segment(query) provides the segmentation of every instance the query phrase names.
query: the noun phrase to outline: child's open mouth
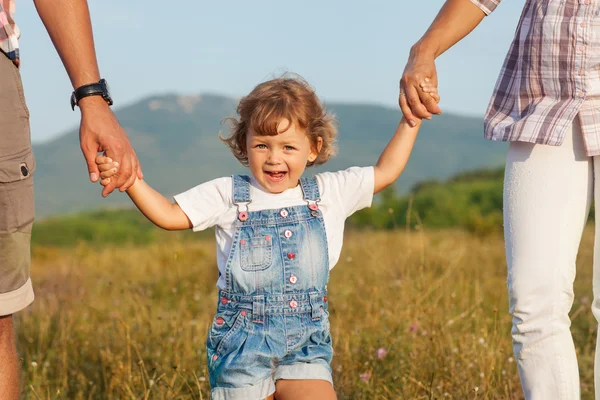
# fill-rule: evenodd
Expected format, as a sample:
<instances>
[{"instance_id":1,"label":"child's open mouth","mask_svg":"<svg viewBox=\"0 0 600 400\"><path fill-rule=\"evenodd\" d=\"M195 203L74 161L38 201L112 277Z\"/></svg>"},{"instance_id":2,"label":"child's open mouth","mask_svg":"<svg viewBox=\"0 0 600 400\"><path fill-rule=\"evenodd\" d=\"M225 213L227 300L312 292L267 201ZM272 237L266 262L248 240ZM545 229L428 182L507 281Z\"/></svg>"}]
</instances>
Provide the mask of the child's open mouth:
<instances>
[{"instance_id":1,"label":"child's open mouth","mask_svg":"<svg viewBox=\"0 0 600 400\"><path fill-rule=\"evenodd\" d=\"M265 171L265 173L270 181L274 182L278 182L282 181L285 177L287 173L288 172L278 171Z\"/></svg>"}]
</instances>

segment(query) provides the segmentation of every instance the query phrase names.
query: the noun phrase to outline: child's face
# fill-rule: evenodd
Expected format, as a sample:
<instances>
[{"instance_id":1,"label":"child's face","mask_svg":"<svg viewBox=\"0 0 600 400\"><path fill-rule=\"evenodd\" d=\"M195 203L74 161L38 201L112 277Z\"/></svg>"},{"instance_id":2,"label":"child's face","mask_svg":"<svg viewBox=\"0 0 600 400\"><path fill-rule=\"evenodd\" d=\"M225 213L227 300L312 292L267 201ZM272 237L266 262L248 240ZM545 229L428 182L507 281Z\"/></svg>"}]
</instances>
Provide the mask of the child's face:
<instances>
[{"instance_id":1,"label":"child's face","mask_svg":"<svg viewBox=\"0 0 600 400\"><path fill-rule=\"evenodd\" d=\"M280 193L290 188L297 186L298 182L306 167L307 162L313 162L317 157L322 138L315 149L308 136L294 124L290 124L287 119L283 119L278 126L278 134L274 136L266 135L259 135L250 128L246 138L248 163L250 171L261 186L270 193Z\"/></svg>"}]
</instances>

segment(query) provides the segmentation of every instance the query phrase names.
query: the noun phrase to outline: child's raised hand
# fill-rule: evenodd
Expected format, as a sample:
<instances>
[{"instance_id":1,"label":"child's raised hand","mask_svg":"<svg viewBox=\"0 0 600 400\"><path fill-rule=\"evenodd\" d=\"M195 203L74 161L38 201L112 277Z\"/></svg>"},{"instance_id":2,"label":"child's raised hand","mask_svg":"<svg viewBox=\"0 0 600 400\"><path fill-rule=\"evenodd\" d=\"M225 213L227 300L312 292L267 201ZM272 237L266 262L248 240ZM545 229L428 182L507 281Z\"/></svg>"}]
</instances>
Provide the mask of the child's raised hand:
<instances>
[{"instance_id":1,"label":"child's raised hand","mask_svg":"<svg viewBox=\"0 0 600 400\"><path fill-rule=\"evenodd\" d=\"M420 86L423 91L423 92L428 93L438 104L440 101L440 97L439 95L436 87L434 87L428 78L424 78L426 79L424 81L420 83Z\"/></svg>"},{"instance_id":2,"label":"child's raised hand","mask_svg":"<svg viewBox=\"0 0 600 400\"><path fill-rule=\"evenodd\" d=\"M104 155L98 155L96 158L96 163L98 166L100 173L101 180L100 182L103 187L109 184L111 180L111 177L117 173L119 164L115 162L110 158Z\"/></svg>"}]
</instances>

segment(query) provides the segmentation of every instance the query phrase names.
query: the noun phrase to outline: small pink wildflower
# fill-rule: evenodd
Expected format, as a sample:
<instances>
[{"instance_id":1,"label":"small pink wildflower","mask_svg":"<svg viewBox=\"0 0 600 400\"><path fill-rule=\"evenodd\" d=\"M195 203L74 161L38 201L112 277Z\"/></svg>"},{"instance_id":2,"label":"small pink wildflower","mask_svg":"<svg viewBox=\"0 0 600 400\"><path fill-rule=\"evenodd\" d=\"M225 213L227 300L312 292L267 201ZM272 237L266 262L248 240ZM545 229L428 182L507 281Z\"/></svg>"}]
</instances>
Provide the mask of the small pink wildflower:
<instances>
[{"instance_id":1,"label":"small pink wildflower","mask_svg":"<svg viewBox=\"0 0 600 400\"><path fill-rule=\"evenodd\" d=\"M388 351L383 347L382 347L378 349L376 354L379 359L382 359L387 355Z\"/></svg>"},{"instance_id":2,"label":"small pink wildflower","mask_svg":"<svg viewBox=\"0 0 600 400\"><path fill-rule=\"evenodd\" d=\"M361 374L360 375L360 380L362 380L364 382L368 382L371 376L371 373L369 372L365 372Z\"/></svg>"},{"instance_id":3,"label":"small pink wildflower","mask_svg":"<svg viewBox=\"0 0 600 400\"><path fill-rule=\"evenodd\" d=\"M416 332L418 329L418 325L416 323L412 323L414 324L411 324L408 330L411 332Z\"/></svg>"}]
</instances>

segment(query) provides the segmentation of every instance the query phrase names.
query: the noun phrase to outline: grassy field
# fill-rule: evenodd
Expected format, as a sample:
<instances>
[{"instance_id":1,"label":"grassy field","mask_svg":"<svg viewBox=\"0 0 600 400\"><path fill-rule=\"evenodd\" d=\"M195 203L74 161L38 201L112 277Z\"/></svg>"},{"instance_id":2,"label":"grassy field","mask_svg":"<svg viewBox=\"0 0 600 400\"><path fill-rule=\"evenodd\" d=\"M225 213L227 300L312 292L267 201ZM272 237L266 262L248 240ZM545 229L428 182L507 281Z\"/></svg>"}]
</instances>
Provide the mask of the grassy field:
<instances>
[{"instance_id":1,"label":"grassy field","mask_svg":"<svg viewBox=\"0 0 600 400\"><path fill-rule=\"evenodd\" d=\"M510 318L507 313L503 241L500 236L479 237L460 231L395 231L384 232L358 231L348 232L340 261L332 273L329 291L332 330L335 352L333 367L336 389L340 399L521 399L519 383L510 343ZM22 359L24 399L209 399L209 386L207 378L204 341L215 309L217 272L214 243L210 238L163 232L149 244L116 244L98 247L84 242L70 248L36 244L33 250L33 274L37 297L34 305L17 316L18 342ZM581 246L573 318L573 331L579 355L583 398L592 399L593 355L596 325L590 310L593 230L587 229Z\"/></svg>"}]
</instances>

